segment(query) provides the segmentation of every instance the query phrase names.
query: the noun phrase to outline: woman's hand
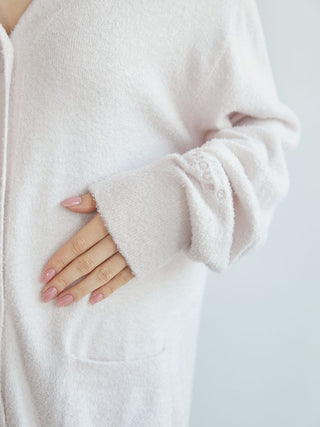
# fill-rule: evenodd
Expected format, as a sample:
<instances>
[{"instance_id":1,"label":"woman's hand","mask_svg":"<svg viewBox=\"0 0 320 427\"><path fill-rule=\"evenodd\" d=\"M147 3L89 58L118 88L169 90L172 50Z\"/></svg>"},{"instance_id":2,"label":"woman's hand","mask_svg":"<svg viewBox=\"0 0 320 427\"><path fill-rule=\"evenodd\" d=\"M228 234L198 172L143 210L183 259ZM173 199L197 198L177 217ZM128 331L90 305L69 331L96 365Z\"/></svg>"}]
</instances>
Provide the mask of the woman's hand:
<instances>
[{"instance_id":1,"label":"woman's hand","mask_svg":"<svg viewBox=\"0 0 320 427\"><path fill-rule=\"evenodd\" d=\"M92 291L89 302L94 303L107 297L115 290L126 283L135 276L127 265L125 258L119 253L116 245L105 226L99 213L93 218L58 250L49 260L45 266L40 280L46 284L42 291L42 299L46 302L58 296L58 305L67 305L80 299ZM61 204L76 212L91 212L96 210L96 204L90 192L78 197L74 197L64 200ZM68 285L85 275L87 276L67 290Z\"/></svg>"}]
</instances>

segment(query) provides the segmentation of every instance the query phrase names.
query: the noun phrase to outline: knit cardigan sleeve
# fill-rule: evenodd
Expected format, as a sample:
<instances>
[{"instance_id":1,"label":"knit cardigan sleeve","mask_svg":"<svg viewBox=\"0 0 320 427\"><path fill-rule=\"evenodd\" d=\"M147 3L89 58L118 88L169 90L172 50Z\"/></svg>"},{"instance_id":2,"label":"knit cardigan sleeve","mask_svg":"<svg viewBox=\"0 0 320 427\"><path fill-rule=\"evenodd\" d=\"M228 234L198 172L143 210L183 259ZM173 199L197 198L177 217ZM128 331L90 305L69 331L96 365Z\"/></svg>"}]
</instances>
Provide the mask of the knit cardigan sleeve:
<instances>
[{"instance_id":1,"label":"knit cardigan sleeve","mask_svg":"<svg viewBox=\"0 0 320 427\"><path fill-rule=\"evenodd\" d=\"M201 99L206 116L213 118L209 121L204 142L183 153L173 152L145 166L124 172L90 184L88 188L96 201L97 209L121 253L137 279L153 274L181 250L192 260L203 263L214 272L221 273L231 264L253 249L265 243L271 219L277 205L286 195L289 189L289 177L285 157L285 152L296 147L300 138L300 122L296 114L279 100L270 65L260 17L254 1L239 1L239 6L219 54L202 86Z\"/></svg>"}]
</instances>

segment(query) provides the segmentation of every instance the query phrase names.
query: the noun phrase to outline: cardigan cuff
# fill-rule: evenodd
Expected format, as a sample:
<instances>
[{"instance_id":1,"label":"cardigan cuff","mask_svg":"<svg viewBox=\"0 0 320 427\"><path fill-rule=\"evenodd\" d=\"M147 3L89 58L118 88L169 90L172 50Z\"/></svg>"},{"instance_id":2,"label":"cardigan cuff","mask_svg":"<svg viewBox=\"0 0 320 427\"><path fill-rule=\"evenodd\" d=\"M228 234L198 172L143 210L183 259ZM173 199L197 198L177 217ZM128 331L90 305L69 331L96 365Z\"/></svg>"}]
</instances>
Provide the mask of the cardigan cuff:
<instances>
[{"instance_id":1,"label":"cardigan cuff","mask_svg":"<svg viewBox=\"0 0 320 427\"><path fill-rule=\"evenodd\" d=\"M172 153L148 165L124 172L118 175L92 183L87 188L95 199L97 211L101 216L105 225L117 246L118 250L125 258L128 266L137 279L150 274L155 274L156 270L165 264L179 251L187 247L191 240L191 234L188 213L186 209L187 204L182 186L184 172L179 168L174 167L176 153Z\"/></svg>"}]
</instances>

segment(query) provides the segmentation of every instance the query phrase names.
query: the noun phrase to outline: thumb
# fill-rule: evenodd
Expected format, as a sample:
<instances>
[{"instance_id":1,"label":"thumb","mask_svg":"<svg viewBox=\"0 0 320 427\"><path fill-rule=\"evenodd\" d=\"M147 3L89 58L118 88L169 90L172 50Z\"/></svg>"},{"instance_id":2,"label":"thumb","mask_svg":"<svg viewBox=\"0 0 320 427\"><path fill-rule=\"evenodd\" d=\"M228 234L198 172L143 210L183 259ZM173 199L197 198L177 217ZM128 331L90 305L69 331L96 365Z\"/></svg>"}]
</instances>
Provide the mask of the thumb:
<instances>
[{"instance_id":1,"label":"thumb","mask_svg":"<svg viewBox=\"0 0 320 427\"><path fill-rule=\"evenodd\" d=\"M96 210L96 204L94 199L91 193L86 193L80 196L68 198L62 201L61 204L66 207L73 211L78 212L82 212L86 213L88 212L92 212Z\"/></svg>"}]
</instances>

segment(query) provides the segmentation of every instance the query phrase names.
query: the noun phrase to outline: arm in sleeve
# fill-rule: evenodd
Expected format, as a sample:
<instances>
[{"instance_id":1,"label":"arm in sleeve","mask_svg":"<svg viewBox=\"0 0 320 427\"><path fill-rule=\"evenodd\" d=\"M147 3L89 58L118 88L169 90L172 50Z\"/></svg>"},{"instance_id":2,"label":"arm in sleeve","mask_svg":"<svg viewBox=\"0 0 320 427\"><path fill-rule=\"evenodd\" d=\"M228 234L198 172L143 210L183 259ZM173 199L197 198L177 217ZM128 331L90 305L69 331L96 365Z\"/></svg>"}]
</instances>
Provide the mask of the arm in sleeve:
<instances>
[{"instance_id":1,"label":"arm in sleeve","mask_svg":"<svg viewBox=\"0 0 320 427\"><path fill-rule=\"evenodd\" d=\"M203 83L200 97L209 118L206 137L203 143L183 153L170 153L148 165L92 183L88 187L97 204L97 209L110 233L135 276L139 279L162 266L181 250L194 261L205 263L211 270L220 273L227 269L230 264L266 241L270 221L277 205L287 194L289 187L289 178L285 157L285 152L296 147L300 138L300 121L294 112L279 101L270 65L262 27L256 4L253 0L239 1L234 24L226 37L219 56Z\"/></svg>"}]
</instances>

